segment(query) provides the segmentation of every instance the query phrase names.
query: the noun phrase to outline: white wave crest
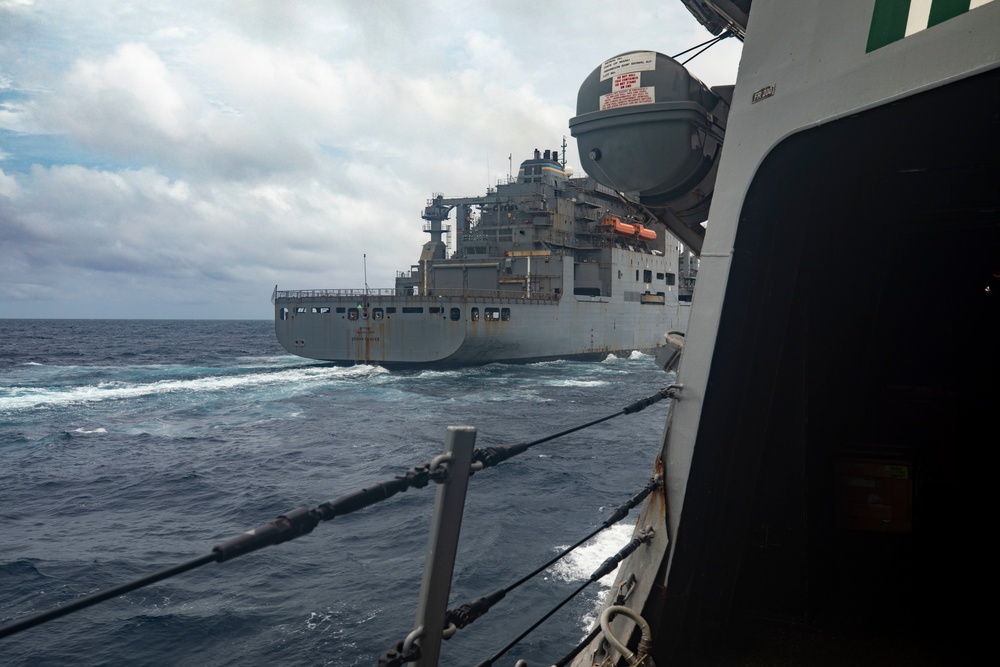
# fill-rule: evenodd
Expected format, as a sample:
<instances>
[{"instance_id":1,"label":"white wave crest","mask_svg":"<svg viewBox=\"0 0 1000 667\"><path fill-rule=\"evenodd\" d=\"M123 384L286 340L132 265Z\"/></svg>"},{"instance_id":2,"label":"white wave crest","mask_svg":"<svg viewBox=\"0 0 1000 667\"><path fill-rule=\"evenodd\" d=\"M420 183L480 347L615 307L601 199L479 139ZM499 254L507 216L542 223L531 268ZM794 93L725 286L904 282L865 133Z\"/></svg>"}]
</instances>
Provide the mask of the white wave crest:
<instances>
[{"instance_id":1,"label":"white wave crest","mask_svg":"<svg viewBox=\"0 0 1000 667\"><path fill-rule=\"evenodd\" d=\"M608 382L604 380L580 380L567 379L563 380L555 380L544 383L549 386L560 387L596 387L608 385Z\"/></svg>"},{"instance_id":2,"label":"white wave crest","mask_svg":"<svg viewBox=\"0 0 1000 667\"><path fill-rule=\"evenodd\" d=\"M634 526L631 522L622 522L603 531L554 565L550 571L554 577L573 583L587 580L600 565L628 543L633 534ZM600 588L594 600L593 607L579 619L581 631L586 634L596 621L604 599L612 586L618 569L596 581ZM556 552L565 549L567 545L554 548Z\"/></svg>"},{"instance_id":3,"label":"white wave crest","mask_svg":"<svg viewBox=\"0 0 1000 667\"><path fill-rule=\"evenodd\" d=\"M633 350L628 359L631 360L643 360L648 359L652 357L652 355L646 354L638 350Z\"/></svg>"},{"instance_id":4,"label":"white wave crest","mask_svg":"<svg viewBox=\"0 0 1000 667\"><path fill-rule=\"evenodd\" d=\"M119 381L103 382L93 385L55 389L14 387L7 391L7 396L0 396L0 412L60 406L69 404L128 399L179 392L204 393L278 385L287 387L379 375L389 372L382 367L366 365L358 365L349 367L305 366L276 371L199 377L190 379L166 380L143 383L132 383Z\"/></svg>"},{"instance_id":5,"label":"white wave crest","mask_svg":"<svg viewBox=\"0 0 1000 667\"><path fill-rule=\"evenodd\" d=\"M622 522L603 531L554 565L551 571L554 577L570 582L585 581L605 560L627 544L632 537L634 526L629 522ZM597 581L605 589L610 587L614 579L614 572ZM565 549L568 545L555 547L556 552Z\"/></svg>"},{"instance_id":6,"label":"white wave crest","mask_svg":"<svg viewBox=\"0 0 1000 667\"><path fill-rule=\"evenodd\" d=\"M440 371L434 370L422 370L416 377L419 379L435 379L453 377L458 377L462 375L461 371L451 370Z\"/></svg>"},{"instance_id":7,"label":"white wave crest","mask_svg":"<svg viewBox=\"0 0 1000 667\"><path fill-rule=\"evenodd\" d=\"M88 434L106 434L107 430L102 427L90 430L84 429L83 427L72 430L71 433Z\"/></svg>"}]
</instances>

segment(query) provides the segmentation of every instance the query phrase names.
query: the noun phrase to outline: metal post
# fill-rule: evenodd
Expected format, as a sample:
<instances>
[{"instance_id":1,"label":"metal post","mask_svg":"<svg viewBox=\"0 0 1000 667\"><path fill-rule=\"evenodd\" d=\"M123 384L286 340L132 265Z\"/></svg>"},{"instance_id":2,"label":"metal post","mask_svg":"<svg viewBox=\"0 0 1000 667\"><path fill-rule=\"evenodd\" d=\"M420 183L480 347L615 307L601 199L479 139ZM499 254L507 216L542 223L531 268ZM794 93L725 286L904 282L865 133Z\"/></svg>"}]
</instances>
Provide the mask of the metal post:
<instances>
[{"instance_id":1,"label":"metal post","mask_svg":"<svg viewBox=\"0 0 1000 667\"><path fill-rule=\"evenodd\" d=\"M448 478L438 489L417 613L414 625L415 630L423 629L419 640L420 658L414 663L419 667L436 667L438 663L457 546L459 537L472 455L476 437L476 428L467 426L448 426L444 451L452 457L448 465Z\"/></svg>"}]
</instances>

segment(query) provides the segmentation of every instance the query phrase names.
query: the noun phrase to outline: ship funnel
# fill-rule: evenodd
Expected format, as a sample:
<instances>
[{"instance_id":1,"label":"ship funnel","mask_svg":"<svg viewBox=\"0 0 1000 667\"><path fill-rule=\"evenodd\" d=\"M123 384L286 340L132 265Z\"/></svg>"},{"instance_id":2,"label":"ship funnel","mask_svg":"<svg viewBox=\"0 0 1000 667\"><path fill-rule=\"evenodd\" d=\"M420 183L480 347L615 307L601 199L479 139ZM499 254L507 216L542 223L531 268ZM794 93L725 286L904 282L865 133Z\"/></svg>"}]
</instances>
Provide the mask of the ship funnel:
<instances>
[{"instance_id":1,"label":"ship funnel","mask_svg":"<svg viewBox=\"0 0 1000 667\"><path fill-rule=\"evenodd\" d=\"M572 136L576 137L582 166L590 177L602 184L620 191L638 194L641 202L653 211L682 242L699 253L704 232L700 224L707 218L727 121L732 87L709 89L672 58L652 51L634 51L619 55L604 62L585 79L578 94L577 115L569 123Z\"/></svg>"}]
</instances>

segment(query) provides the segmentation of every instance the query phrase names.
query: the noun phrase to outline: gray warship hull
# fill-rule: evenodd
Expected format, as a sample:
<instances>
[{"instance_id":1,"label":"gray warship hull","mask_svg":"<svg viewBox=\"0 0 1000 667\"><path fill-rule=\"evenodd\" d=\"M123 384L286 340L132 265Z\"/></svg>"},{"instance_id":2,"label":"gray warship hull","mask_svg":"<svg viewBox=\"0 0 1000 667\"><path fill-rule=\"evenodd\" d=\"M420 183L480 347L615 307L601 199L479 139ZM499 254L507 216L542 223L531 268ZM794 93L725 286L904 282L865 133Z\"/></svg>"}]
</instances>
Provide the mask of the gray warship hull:
<instances>
[{"instance_id":1,"label":"gray warship hull","mask_svg":"<svg viewBox=\"0 0 1000 667\"><path fill-rule=\"evenodd\" d=\"M384 319L348 322L345 315L335 310L355 307L356 299L348 295L286 292L281 298L278 309L288 307L287 319L282 320L280 311L275 325L278 339L286 350L302 357L344 363L375 363L387 366L427 365L471 365L505 361L529 362L556 359L599 360L610 354L626 354L636 351L652 353L663 346L665 331L684 329L689 303L667 308L642 308L619 299L579 296L564 297L559 300L472 296L426 297L369 296L370 309L396 309ZM490 309L498 309L502 318L472 320L469 314L476 307L484 314ZM456 309L462 314L456 321L450 314Z\"/></svg>"},{"instance_id":2,"label":"gray warship hull","mask_svg":"<svg viewBox=\"0 0 1000 667\"><path fill-rule=\"evenodd\" d=\"M276 290L274 296L276 338L287 351L306 358L345 364L370 363L388 367L467 365L559 359L596 359L639 351L653 353L664 346L666 332L685 330L694 273L681 244L668 234L645 228L625 197L586 178L572 179L554 151L539 152L522 165L519 175L480 197L430 200L423 214L431 240L424 246L419 263L397 276L395 288L375 289ZM456 251L449 256L443 238L452 228L444 222L456 210Z\"/></svg>"}]
</instances>

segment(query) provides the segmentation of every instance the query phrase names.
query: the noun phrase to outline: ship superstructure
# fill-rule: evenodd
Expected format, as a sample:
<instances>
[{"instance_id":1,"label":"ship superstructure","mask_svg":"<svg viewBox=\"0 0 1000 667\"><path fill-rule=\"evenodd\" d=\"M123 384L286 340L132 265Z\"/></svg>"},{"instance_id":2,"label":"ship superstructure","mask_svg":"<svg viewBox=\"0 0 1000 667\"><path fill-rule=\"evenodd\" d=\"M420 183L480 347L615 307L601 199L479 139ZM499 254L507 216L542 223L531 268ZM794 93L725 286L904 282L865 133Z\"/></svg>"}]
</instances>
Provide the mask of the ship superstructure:
<instances>
[{"instance_id":1,"label":"ship superstructure","mask_svg":"<svg viewBox=\"0 0 1000 667\"><path fill-rule=\"evenodd\" d=\"M303 357L341 363L374 363L391 366L437 364L456 365L563 358L602 358L611 352L652 351L663 345L665 332L685 328L696 261L658 221L623 194L586 177L574 178L559 150L535 150L533 157L522 162L517 173L481 196L457 198L434 195L422 212L427 240L415 265L397 275L394 288L274 291L276 337L287 351ZM680 275L680 259L688 270ZM453 232L454 250L448 253Z\"/></svg>"}]
</instances>

